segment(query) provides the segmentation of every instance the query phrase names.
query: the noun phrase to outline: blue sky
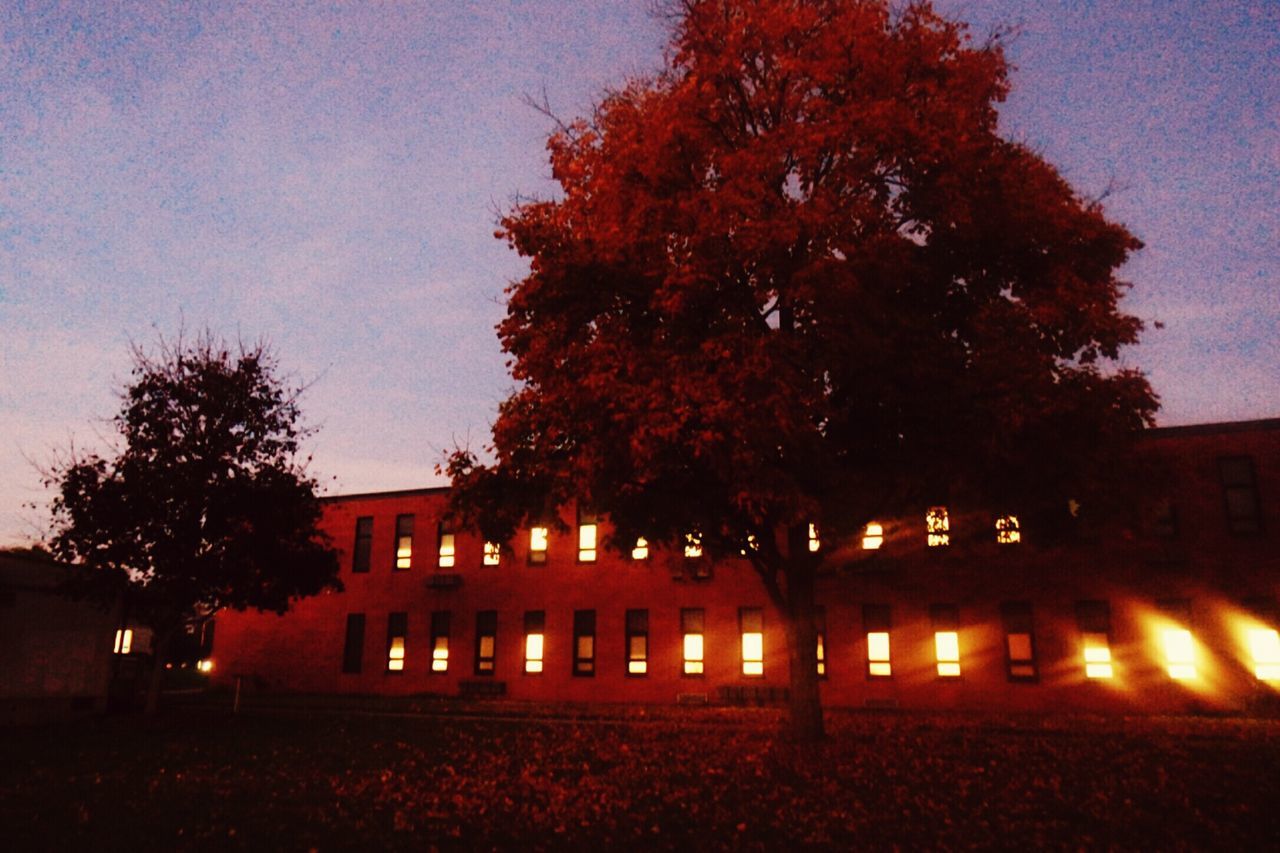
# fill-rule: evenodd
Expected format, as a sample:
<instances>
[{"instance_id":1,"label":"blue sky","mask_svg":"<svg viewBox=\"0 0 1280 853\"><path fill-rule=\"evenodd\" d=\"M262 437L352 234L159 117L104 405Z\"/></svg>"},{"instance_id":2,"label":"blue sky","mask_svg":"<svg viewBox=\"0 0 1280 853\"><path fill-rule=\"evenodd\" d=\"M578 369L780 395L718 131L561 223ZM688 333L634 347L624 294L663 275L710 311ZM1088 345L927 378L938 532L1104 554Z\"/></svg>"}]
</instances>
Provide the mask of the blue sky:
<instances>
[{"instance_id":1,"label":"blue sky","mask_svg":"<svg viewBox=\"0 0 1280 853\"><path fill-rule=\"evenodd\" d=\"M311 384L303 403L315 437L313 470L333 493L435 484L433 465L454 442L480 446L510 382L492 328L502 314L502 289L524 266L492 235L495 215L515 194L551 193L543 142L549 123L520 99L544 91L562 115L581 114L604 87L659 67L666 33L645 2L527 2L500 4L6 3L0 13L0 545L37 538L46 516L23 505L46 500L33 464L47 463L55 446L99 447L129 367L128 346L181 328L271 341L288 373ZM940 10L971 22L978 37L1000 22L1017 25L1008 53L1017 67L1001 123L1006 133L1038 148L1085 195L1117 187L1105 204L1148 246L1123 271L1134 284L1126 308L1146 319L1163 321L1124 360L1147 371L1164 401L1162 424L1280 416L1280 3L1086 3L940 2Z\"/></svg>"}]
</instances>

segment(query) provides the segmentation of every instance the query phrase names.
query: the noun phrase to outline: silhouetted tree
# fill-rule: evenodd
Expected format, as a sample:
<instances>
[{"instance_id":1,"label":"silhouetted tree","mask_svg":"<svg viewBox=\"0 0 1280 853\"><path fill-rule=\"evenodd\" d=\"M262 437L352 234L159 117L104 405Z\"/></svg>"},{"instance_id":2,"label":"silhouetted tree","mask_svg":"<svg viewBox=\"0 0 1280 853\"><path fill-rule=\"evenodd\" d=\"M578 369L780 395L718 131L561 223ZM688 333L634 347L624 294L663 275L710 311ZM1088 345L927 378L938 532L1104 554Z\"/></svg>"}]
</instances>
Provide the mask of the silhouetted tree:
<instances>
[{"instance_id":1,"label":"silhouetted tree","mask_svg":"<svg viewBox=\"0 0 1280 853\"><path fill-rule=\"evenodd\" d=\"M78 575L78 593L106 598L123 594L128 614L155 629L154 671L147 699L147 712L155 711L162 662L175 633L225 607L286 611L292 599L339 587L336 556L316 526L321 514L315 487L297 456L304 429L299 426L298 391L278 379L274 357L263 345L233 350L207 333L195 341L161 342L155 358L135 347L131 380L123 392L123 406L113 421L121 442L110 457L72 454L49 473L46 484L56 487L48 546L56 557L91 569Z\"/></svg>"},{"instance_id":2,"label":"silhouetted tree","mask_svg":"<svg viewBox=\"0 0 1280 853\"><path fill-rule=\"evenodd\" d=\"M1008 90L1008 68L998 38L974 44L962 25L937 16L928 5L844 0L688 0L677 7L665 70L606 95L589 118L559 124L547 143L559 198L519 202L501 221L500 235L532 263L528 276L512 285L499 335L519 388L499 407L489 465L462 449L449 458L456 514L494 537L508 537L524 517L576 499L609 514L618 532L612 546L627 549L638 535L679 546L686 531L699 530L711 555L746 555L787 622L793 732L806 739L823 732L815 672L814 583L835 545L852 540L867 522L943 500L1018 507L1027 517L1091 494L1130 437L1150 422L1158 403L1143 375L1115 364L1120 348L1135 341L1143 324L1117 307L1124 286L1114 274L1140 242L1078 194L1036 153L997 134L997 107ZM824 546L811 553L806 532L817 522Z\"/></svg>"}]
</instances>

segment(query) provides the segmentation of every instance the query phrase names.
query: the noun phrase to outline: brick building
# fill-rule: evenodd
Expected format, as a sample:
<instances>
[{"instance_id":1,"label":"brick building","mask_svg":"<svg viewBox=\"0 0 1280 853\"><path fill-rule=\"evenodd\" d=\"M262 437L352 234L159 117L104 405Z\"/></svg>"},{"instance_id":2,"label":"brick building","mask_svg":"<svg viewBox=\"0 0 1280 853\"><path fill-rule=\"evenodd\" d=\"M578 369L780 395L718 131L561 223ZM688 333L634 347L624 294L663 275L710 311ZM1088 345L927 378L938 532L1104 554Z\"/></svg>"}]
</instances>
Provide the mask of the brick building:
<instances>
[{"instance_id":1,"label":"brick building","mask_svg":"<svg viewBox=\"0 0 1280 853\"><path fill-rule=\"evenodd\" d=\"M1272 702L1280 691L1280 642L1276 604L1280 589L1280 550L1272 540L1280 521L1280 419L1151 430L1141 445L1167 471L1129 517L1097 520L1068 543L1047 546L1022 533L1015 515L998 518L962 507L921 507L916 517L881 521L829 561L839 567L820 582L822 694L829 707L979 708L1017 710L1174 711L1192 708L1231 710ZM264 690L382 694L502 695L516 699L654 703L767 701L778 698L788 683L784 628L749 563L636 545L621 552L605 549L608 522L563 511L560 527L530 528L500 548L444 524L445 488L326 498L323 525L341 551L343 591L302 600L286 615L226 612L218 617L214 678L227 683L240 676Z\"/></svg>"}]
</instances>

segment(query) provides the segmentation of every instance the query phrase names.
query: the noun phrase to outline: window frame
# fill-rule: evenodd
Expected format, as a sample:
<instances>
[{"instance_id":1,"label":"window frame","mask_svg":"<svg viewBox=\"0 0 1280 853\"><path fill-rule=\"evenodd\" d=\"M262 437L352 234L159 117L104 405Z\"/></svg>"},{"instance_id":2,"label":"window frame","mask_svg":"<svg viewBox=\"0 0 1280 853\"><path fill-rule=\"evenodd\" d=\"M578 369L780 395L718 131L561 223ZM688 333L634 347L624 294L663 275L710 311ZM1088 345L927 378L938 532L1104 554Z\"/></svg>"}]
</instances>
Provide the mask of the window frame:
<instances>
[{"instance_id":1,"label":"window frame","mask_svg":"<svg viewBox=\"0 0 1280 853\"><path fill-rule=\"evenodd\" d=\"M388 675L403 675L407 667L407 649L408 613L403 611L395 611L388 614L386 655L384 672ZM393 655L397 638L400 642L400 654L398 658ZM393 667L393 662L397 660L401 661L399 667Z\"/></svg>"},{"instance_id":2,"label":"window frame","mask_svg":"<svg viewBox=\"0 0 1280 853\"><path fill-rule=\"evenodd\" d=\"M522 647L523 656L522 673L527 676L540 676L545 672L546 654L546 622L544 609L524 612L524 629ZM530 639L534 636L540 637L537 657L530 656L532 651ZM531 669L532 663L537 665Z\"/></svg>"},{"instance_id":3,"label":"window frame","mask_svg":"<svg viewBox=\"0 0 1280 853\"><path fill-rule=\"evenodd\" d=\"M366 613L360 612L347 613L345 628L341 674L361 674L363 669L364 648L367 623Z\"/></svg>"},{"instance_id":4,"label":"window frame","mask_svg":"<svg viewBox=\"0 0 1280 853\"><path fill-rule=\"evenodd\" d=\"M705 608L681 608L680 614L681 626L681 677L686 678L704 678L706 673L706 653ZM698 658L688 658L688 638L695 635L699 637L699 648L700 654ZM697 671L690 671L690 663L697 663Z\"/></svg>"},{"instance_id":5,"label":"window frame","mask_svg":"<svg viewBox=\"0 0 1280 853\"><path fill-rule=\"evenodd\" d=\"M596 673L596 656L597 643L596 628L597 622L595 609L575 610L573 614L573 624L572 675L576 677L594 677ZM589 656L581 655L580 642L585 638L590 638L591 652Z\"/></svg>"},{"instance_id":6,"label":"window frame","mask_svg":"<svg viewBox=\"0 0 1280 853\"><path fill-rule=\"evenodd\" d=\"M1034 616L1031 603L1027 601L1008 601L1001 604L1001 618L1004 635L1005 656L1007 680L1012 683L1039 683L1040 675L1034 626ZM1011 640L1013 636L1027 635L1028 657L1015 659Z\"/></svg>"},{"instance_id":7,"label":"window frame","mask_svg":"<svg viewBox=\"0 0 1280 853\"><path fill-rule=\"evenodd\" d=\"M1221 456L1217 458L1217 466L1227 529L1233 536L1256 536L1263 532L1261 500L1258 487L1256 466L1252 455L1239 455ZM1234 510L1232 500L1232 494L1247 496L1251 512L1242 515ZM1242 481L1228 480L1228 465L1243 463L1245 476Z\"/></svg>"},{"instance_id":8,"label":"window frame","mask_svg":"<svg viewBox=\"0 0 1280 853\"><path fill-rule=\"evenodd\" d=\"M764 645L764 612L762 607L739 607L740 662L739 673L742 678L763 679L765 675L764 666L765 662ZM752 635L759 636L759 658L747 658L747 637ZM760 668L758 672L748 671L749 667L753 669L756 664Z\"/></svg>"},{"instance_id":9,"label":"window frame","mask_svg":"<svg viewBox=\"0 0 1280 853\"><path fill-rule=\"evenodd\" d=\"M353 574L358 573L370 573L372 560L372 548L374 532L374 516L357 516L353 545L351 570Z\"/></svg>"},{"instance_id":10,"label":"window frame","mask_svg":"<svg viewBox=\"0 0 1280 853\"><path fill-rule=\"evenodd\" d=\"M416 525L415 514L411 513L401 513L396 515L393 542L393 571L409 571L413 566L414 536L414 529ZM408 554L404 559L400 555L401 543L402 539L408 539ZM407 562L404 566L400 566L401 558Z\"/></svg>"},{"instance_id":11,"label":"window frame","mask_svg":"<svg viewBox=\"0 0 1280 853\"><path fill-rule=\"evenodd\" d=\"M649 640L649 611L645 609L627 609L625 613L625 628L624 632L625 640L624 653L625 671L626 677L637 678L643 678L648 676ZM633 643L634 639L641 639L643 643L643 655L639 657L633 657ZM632 665L635 661L643 664L643 668L640 672L633 671Z\"/></svg>"},{"instance_id":12,"label":"window frame","mask_svg":"<svg viewBox=\"0 0 1280 853\"><path fill-rule=\"evenodd\" d=\"M431 664L428 671L433 675L447 675L450 655L451 611L432 611L430 626L430 642ZM444 641L444 657L440 658L437 653L440 649L440 640ZM437 665L443 659L443 668Z\"/></svg>"},{"instance_id":13,"label":"window frame","mask_svg":"<svg viewBox=\"0 0 1280 853\"><path fill-rule=\"evenodd\" d=\"M498 624L498 610L481 610L476 612L476 628L474 642L473 672L476 676L485 677L491 677L495 675L496 671ZM490 639L490 652L487 656L482 653L485 638Z\"/></svg>"},{"instance_id":14,"label":"window frame","mask_svg":"<svg viewBox=\"0 0 1280 853\"><path fill-rule=\"evenodd\" d=\"M863 630L863 638L866 645L866 672L868 681L893 679L891 606L887 604L864 603L862 608ZM871 658L871 634L885 634L887 651L885 658ZM887 671L883 672L876 672L876 666L882 664Z\"/></svg>"}]
</instances>

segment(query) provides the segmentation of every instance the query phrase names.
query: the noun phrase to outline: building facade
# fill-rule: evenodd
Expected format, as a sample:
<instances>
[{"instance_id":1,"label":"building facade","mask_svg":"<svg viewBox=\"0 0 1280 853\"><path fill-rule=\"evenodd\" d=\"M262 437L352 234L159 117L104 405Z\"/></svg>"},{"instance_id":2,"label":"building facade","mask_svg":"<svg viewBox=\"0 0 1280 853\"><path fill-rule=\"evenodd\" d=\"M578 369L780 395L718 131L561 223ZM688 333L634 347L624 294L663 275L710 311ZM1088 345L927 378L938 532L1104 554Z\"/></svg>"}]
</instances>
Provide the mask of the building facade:
<instances>
[{"instance_id":1,"label":"building facade","mask_svg":"<svg viewBox=\"0 0 1280 853\"><path fill-rule=\"evenodd\" d=\"M1280 551L1273 539L1280 525L1280 419L1151 430L1141 451L1162 462L1165 475L1151 483L1143 502L1125 517L1098 520L1071 541L1050 546L1030 540L1013 515L997 517L960 507L921 507L917 516L876 523L829 560L836 568L819 582L821 692L828 707L966 708L1023 711L1062 709L1105 712L1227 711L1273 706L1280 695ZM466 530L451 530L445 518L446 488L326 498L323 525L341 552L343 590L300 601L285 615L229 611L218 616L213 679L271 691L507 697L518 700L656 703L750 703L776 701L784 697L789 675L783 624L748 561L701 556L695 542L672 552L640 542L607 549L608 521L564 511L557 525L524 529L512 544L495 545ZM811 548L825 548L815 528Z\"/></svg>"}]
</instances>

